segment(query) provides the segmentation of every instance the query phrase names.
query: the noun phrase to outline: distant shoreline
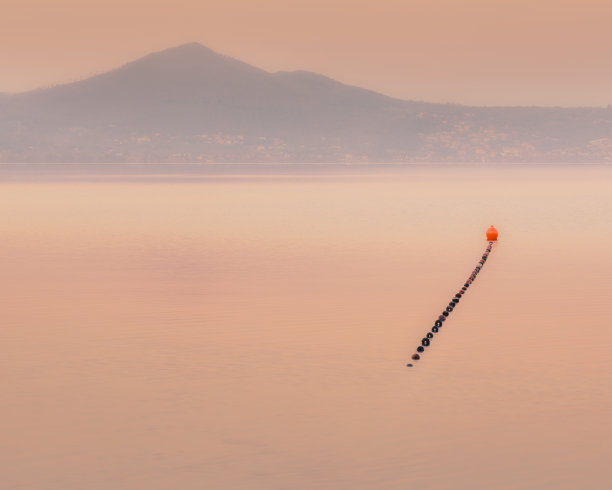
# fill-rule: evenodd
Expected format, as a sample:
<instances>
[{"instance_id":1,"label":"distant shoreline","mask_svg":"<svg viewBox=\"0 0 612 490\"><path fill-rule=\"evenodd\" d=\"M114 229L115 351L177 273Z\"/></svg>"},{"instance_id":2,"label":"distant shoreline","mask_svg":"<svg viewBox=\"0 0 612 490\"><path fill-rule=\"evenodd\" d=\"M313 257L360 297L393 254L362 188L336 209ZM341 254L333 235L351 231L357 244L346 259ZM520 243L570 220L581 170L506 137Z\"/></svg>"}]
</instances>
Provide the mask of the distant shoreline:
<instances>
[{"instance_id":1,"label":"distant shoreline","mask_svg":"<svg viewBox=\"0 0 612 490\"><path fill-rule=\"evenodd\" d=\"M0 163L0 183L21 182L62 182L85 181L97 182L118 181L171 181L190 182L236 180L254 181L258 180L345 179L369 179L374 180L395 178L399 180L412 178L417 175L422 178L429 176L433 179L443 179L456 176L456 172L448 173L452 169L464 169L467 177L497 172L532 169L529 175L540 175L546 178L550 178L560 171L581 171L591 169L604 169L612 168L610 163L481 163L399 163L395 162L383 163L315 163L176 163L172 164L158 163Z\"/></svg>"}]
</instances>

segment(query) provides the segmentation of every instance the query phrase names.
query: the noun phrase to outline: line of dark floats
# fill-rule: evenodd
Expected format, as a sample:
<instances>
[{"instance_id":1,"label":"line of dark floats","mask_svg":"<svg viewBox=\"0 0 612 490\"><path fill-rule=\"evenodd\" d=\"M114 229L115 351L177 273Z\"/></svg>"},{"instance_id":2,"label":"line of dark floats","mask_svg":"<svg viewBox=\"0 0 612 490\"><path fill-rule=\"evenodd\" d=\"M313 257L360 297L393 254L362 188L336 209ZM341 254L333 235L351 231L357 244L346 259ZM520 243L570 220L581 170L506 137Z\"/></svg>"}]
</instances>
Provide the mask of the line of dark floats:
<instances>
[{"instance_id":1,"label":"line of dark floats","mask_svg":"<svg viewBox=\"0 0 612 490\"><path fill-rule=\"evenodd\" d=\"M474 281L479 273L482 269L488 257L492 250L493 241L490 241L486 249L478 263L464 284L451 300L442 313L434 323L434 325L422 340L420 345L416 348L416 352L412 355L411 360L418 361L421 357L421 355L430 344L435 334L437 334L449 316L467 291L470 286ZM412 367L413 363L408 363L407 366Z\"/></svg>"}]
</instances>

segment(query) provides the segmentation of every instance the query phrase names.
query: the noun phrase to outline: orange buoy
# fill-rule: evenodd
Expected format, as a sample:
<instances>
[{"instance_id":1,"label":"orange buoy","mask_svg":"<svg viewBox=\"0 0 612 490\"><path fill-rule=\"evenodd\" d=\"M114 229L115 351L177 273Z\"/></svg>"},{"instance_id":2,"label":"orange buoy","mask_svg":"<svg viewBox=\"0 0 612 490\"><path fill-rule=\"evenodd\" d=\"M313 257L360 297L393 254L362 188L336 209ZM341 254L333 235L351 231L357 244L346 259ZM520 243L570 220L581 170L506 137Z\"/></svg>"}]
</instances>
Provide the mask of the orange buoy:
<instances>
[{"instance_id":1,"label":"orange buoy","mask_svg":"<svg viewBox=\"0 0 612 490\"><path fill-rule=\"evenodd\" d=\"M497 241L498 237L498 231L492 224L491 227L488 229L486 233L487 241Z\"/></svg>"}]
</instances>

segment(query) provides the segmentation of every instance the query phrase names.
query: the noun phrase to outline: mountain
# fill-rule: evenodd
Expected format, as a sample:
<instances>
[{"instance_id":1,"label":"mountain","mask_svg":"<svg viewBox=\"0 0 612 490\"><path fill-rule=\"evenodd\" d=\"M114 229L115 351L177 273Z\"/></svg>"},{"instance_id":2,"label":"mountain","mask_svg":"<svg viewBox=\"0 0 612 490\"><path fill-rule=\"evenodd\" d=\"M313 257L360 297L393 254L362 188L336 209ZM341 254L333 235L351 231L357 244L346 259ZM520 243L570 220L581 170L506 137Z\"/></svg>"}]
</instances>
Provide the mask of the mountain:
<instances>
[{"instance_id":1,"label":"mountain","mask_svg":"<svg viewBox=\"0 0 612 490\"><path fill-rule=\"evenodd\" d=\"M0 94L0 161L122 162L127 161L394 161L612 161L612 108L482 108L398 100L367 90L342 84L324 76L304 71L270 73L215 52L197 43L192 43L151 54L117 69L79 82L13 95Z\"/></svg>"}]
</instances>

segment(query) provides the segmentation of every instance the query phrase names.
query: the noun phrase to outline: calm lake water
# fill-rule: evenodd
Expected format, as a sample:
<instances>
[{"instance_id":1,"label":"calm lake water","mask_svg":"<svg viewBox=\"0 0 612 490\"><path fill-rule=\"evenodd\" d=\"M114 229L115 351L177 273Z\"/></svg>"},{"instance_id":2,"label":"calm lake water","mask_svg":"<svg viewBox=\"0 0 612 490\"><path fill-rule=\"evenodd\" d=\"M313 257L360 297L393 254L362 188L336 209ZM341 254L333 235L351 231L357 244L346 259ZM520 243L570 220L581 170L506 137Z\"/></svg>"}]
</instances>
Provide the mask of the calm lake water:
<instances>
[{"instance_id":1,"label":"calm lake water","mask_svg":"<svg viewBox=\"0 0 612 490\"><path fill-rule=\"evenodd\" d=\"M4 168L0 188L0 217L2 422L0 487L4 490L120 490L485 489L604 489L612 479L612 331L610 324L612 278L612 166L450 166L324 167L263 168L221 167L189 175L190 170L152 172L104 170ZM487 244L483 233L492 223L500 230L500 239L479 277L414 368L405 367L421 338L473 269Z\"/></svg>"}]
</instances>

